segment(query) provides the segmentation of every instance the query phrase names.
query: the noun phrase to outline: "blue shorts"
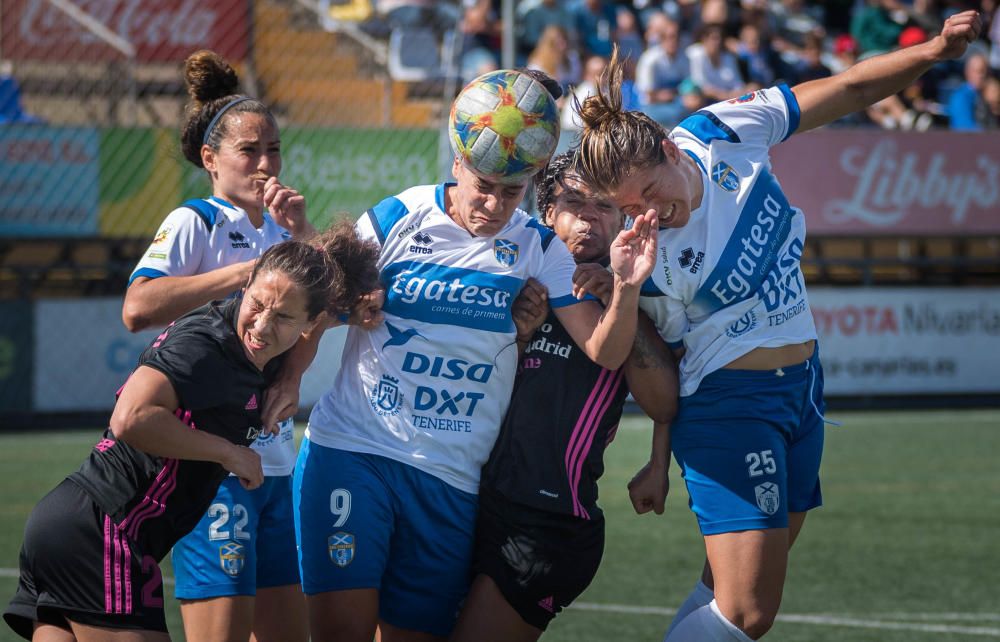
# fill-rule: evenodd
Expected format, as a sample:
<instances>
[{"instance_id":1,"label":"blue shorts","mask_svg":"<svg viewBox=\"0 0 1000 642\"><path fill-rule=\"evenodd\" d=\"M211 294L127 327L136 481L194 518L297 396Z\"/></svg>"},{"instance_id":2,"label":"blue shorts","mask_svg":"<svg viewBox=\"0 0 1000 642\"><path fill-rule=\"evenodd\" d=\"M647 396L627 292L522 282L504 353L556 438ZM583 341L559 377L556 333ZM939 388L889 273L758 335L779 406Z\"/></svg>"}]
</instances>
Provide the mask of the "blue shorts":
<instances>
[{"instance_id":1,"label":"blue shorts","mask_svg":"<svg viewBox=\"0 0 1000 642\"><path fill-rule=\"evenodd\" d=\"M705 377L694 395L681 398L678 415L671 428L671 447L681 469L690 498L690 505L697 518L703 535L788 527L788 512L802 512L822 505L819 470L824 441L823 418L823 376L817 352L807 362L771 371L718 370Z\"/></svg>"},{"instance_id":2,"label":"blue shorts","mask_svg":"<svg viewBox=\"0 0 1000 642\"><path fill-rule=\"evenodd\" d=\"M176 581L175 594L178 599L192 600L241 595L255 595L257 589L299 584L290 476L266 477L263 485L252 491L244 490L237 477L229 476L223 482L209 509L192 532L176 543L172 552L172 560Z\"/></svg>"},{"instance_id":3,"label":"blue shorts","mask_svg":"<svg viewBox=\"0 0 1000 642\"><path fill-rule=\"evenodd\" d=\"M471 581L471 566L478 498L412 466L385 457L324 447L305 439L301 445L294 477L295 524L300 545L299 558L304 592L308 595L340 590L372 588L379 590L379 618L397 627L448 637Z\"/></svg>"}]
</instances>

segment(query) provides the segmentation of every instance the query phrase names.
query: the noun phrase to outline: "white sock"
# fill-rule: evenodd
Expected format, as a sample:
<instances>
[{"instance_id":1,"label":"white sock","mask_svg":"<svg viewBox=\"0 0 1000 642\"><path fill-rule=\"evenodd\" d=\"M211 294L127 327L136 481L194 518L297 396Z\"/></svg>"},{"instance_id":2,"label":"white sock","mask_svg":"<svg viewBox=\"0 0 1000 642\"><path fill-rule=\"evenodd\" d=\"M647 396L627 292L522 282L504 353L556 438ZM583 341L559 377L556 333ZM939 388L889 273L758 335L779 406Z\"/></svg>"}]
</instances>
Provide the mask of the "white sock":
<instances>
[{"instance_id":1,"label":"white sock","mask_svg":"<svg viewBox=\"0 0 1000 642\"><path fill-rule=\"evenodd\" d=\"M699 608L709 604L714 598L714 592L705 585L700 579L694 587L692 591L679 608L666 633L665 638L669 636L676 626L690 613Z\"/></svg>"},{"instance_id":2,"label":"white sock","mask_svg":"<svg viewBox=\"0 0 1000 642\"><path fill-rule=\"evenodd\" d=\"M718 608L714 598L708 605L698 608L692 612L680 622L663 642L754 642L747 635L726 619Z\"/></svg>"}]
</instances>

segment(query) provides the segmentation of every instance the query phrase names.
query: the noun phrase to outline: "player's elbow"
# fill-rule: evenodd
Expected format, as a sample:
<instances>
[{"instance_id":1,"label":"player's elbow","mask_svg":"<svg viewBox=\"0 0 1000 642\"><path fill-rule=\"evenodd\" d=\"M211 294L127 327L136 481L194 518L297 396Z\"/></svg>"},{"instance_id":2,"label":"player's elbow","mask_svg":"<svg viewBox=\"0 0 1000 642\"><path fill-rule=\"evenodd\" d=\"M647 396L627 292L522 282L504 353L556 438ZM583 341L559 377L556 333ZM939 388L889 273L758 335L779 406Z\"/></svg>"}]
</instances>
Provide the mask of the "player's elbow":
<instances>
[{"instance_id":1,"label":"player's elbow","mask_svg":"<svg viewBox=\"0 0 1000 642\"><path fill-rule=\"evenodd\" d=\"M644 413L656 423L671 423L676 415L678 406L676 394L659 391L656 394L637 395L633 392L636 401Z\"/></svg>"},{"instance_id":2,"label":"player's elbow","mask_svg":"<svg viewBox=\"0 0 1000 642\"><path fill-rule=\"evenodd\" d=\"M137 332L146 329L152 325L152 321L147 312L147 307L134 299L126 295L122 309L122 320L124 325L129 332Z\"/></svg>"},{"instance_id":3,"label":"player's elbow","mask_svg":"<svg viewBox=\"0 0 1000 642\"><path fill-rule=\"evenodd\" d=\"M115 407L109 422L109 427L115 438L120 441L127 442L130 436L132 427L136 424L136 414L133 409L126 404L120 401Z\"/></svg>"}]
</instances>

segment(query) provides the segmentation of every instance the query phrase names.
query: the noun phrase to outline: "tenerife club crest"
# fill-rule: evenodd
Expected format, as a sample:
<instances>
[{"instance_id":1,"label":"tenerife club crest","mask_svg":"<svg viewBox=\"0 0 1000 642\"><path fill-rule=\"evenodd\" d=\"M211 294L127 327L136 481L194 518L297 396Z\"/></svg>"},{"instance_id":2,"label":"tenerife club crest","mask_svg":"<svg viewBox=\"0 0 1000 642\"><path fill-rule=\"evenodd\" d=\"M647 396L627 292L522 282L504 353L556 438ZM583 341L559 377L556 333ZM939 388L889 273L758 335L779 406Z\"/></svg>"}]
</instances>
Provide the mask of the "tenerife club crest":
<instances>
[{"instance_id":1,"label":"tenerife club crest","mask_svg":"<svg viewBox=\"0 0 1000 642\"><path fill-rule=\"evenodd\" d=\"M739 186L740 177L730 165L723 161L719 161L712 169L712 180L725 190L730 192L734 192L738 190Z\"/></svg>"},{"instance_id":2,"label":"tenerife club crest","mask_svg":"<svg viewBox=\"0 0 1000 642\"><path fill-rule=\"evenodd\" d=\"M401 409L403 396L398 387L399 379L383 374L380 380L373 388L370 397L370 403L373 410L381 416L395 416Z\"/></svg>"},{"instance_id":3,"label":"tenerife club crest","mask_svg":"<svg viewBox=\"0 0 1000 642\"><path fill-rule=\"evenodd\" d=\"M353 534L341 531L331 535L328 539L328 551L331 561L339 567L343 568L349 565L353 560L355 556L355 538Z\"/></svg>"},{"instance_id":4,"label":"tenerife club crest","mask_svg":"<svg viewBox=\"0 0 1000 642\"><path fill-rule=\"evenodd\" d=\"M731 338L736 338L756 328L757 324L757 319L752 309L728 327L725 334Z\"/></svg>"},{"instance_id":5,"label":"tenerife club crest","mask_svg":"<svg viewBox=\"0 0 1000 642\"><path fill-rule=\"evenodd\" d=\"M231 577L238 577L244 568L246 556L245 549L243 545L233 541L230 541L223 544L219 547L220 561L221 568Z\"/></svg>"},{"instance_id":6,"label":"tenerife club crest","mask_svg":"<svg viewBox=\"0 0 1000 642\"><path fill-rule=\"evenodd\" d=\"M757 504L761 511L768 515L772 515L776 513L780 505L779 488L776 483L768 482L755 486L755 491Z\"/></svg>"},{"instance_id":7,"label":"tenerife club crest","mask_svg":"<svg viewBox=\"0 0 1000 642\"><path fill-rule=\"evenodd\" d=\"M497 262L506 267L512 267L518 258L519 250L519 246L511 241L504 239L495 239L494 244L494 254Z\"/></svg>"}]
</instances>

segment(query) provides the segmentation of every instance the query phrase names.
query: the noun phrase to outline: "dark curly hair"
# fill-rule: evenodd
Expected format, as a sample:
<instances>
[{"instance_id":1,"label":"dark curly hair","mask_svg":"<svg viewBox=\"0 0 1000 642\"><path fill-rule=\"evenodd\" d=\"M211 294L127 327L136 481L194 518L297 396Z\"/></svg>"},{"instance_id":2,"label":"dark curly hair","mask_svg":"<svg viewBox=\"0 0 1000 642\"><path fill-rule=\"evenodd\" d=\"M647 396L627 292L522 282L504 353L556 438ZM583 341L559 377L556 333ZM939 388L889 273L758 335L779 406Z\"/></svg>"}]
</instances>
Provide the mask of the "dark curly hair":
<instances>
[{"instance_id":1,"label":"dark curly hair","mask_svg":"<svg viewBox=\"0 0 1000 642\"><path fill-rule=\"evenodd\" d=\"M274 124L274 118L269 109L260 101L238 94L239 80L235 70L218 54L209 50L200 50L190 55L185 61L184 74L185 82L190 99L185 108L185 119L181 129L181 148L185 158L197 167L204 167L201 157L202 144L207 144L216 151L228 132L227 122L232 114L245 113L255 113L263 115ZM231 107L214 127L207 141L204 135L214 117L227 105L237 98L248 98Z\"/></svg>"},{"instance_id":2,"label":"dark curly hair","mask_svg":"<svg viewBox=\"0 0 1000 642\"><path fill-rule=\"evenodd\" d=\"M259 274L275 272L283 274L307 292L307 309L309 320L324 311L334 317L351 311L361 296L380 288L379 273L377 262L380 251L376 244L358 237L353 224L347 220L340 220L322 233L307 241L289 240L275 245L265 251L253 268L251 284Z\"/></svg>"},{"instance_id":3,"label":"dark curly hair","mask_svg":"<svg viewBox=\"0 0 1000 642\"><path fill-rule=\"evenodd\" d=\"M539 219L542 224L550 227L546 220L546 212L555 199L555 188L557 184L565 188L563 180L567 172L572 170L576 160L576 154L572 149L552 157L546 167L534 177L537 205L539 213Z\"/></svg>"}]
</instances>

